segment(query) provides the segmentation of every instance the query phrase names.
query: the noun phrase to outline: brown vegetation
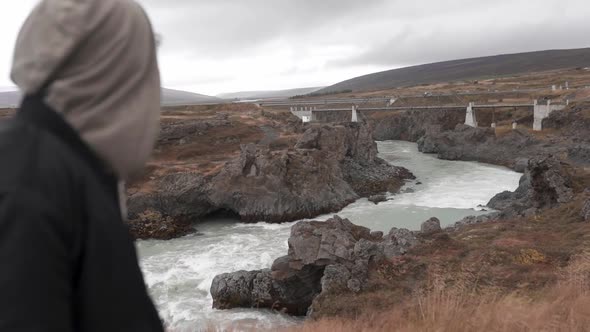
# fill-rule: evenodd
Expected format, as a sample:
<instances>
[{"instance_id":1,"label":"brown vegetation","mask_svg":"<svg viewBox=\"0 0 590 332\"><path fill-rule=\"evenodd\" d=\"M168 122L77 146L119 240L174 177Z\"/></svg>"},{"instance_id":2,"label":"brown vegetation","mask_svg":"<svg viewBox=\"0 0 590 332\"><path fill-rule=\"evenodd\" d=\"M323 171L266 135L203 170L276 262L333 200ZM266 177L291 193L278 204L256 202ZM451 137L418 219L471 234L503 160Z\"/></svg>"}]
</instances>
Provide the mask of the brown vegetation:
<instances>
[{"instance_id":1,"label":"brown vegetation","mask_svg":"<svg viewBox=\"0 0 590 332\"><path fill-rule=\"evenodd\" d=\"M415 294L411 300L391 310L347 320L331 319L308 323L301 327L289 330L293 332L315 331L319 332L346 331L435 331L439 332L488 331L588 331L590 327L590 254L586 252L577 256L568 266L558 271L558 279L555 285L544 289L540 295L531 297L517 292L501 295L490 289L486 292L474 292L473 287L477 280L473 277L460 281L451 287L444 287L444 280L433 280L429 292Z\"/></svg>"},{"instance_id":2,"label":"brown vegetation","mask_svg":"<svg viewBox=\"0 0 590 332\"><path fill-rule=\"evenodd\" d=\"M400 106L425 105L445 105L466 104L471 101L478 103L516 103L527 102L533 99L542 99L546 97L555 100L590 100L590 89L584 87L590 86L590 70L576 69L555 70L482 79L478 80L469 80L418 85L389 89L377 90L365 92L342 93L337 95L330 96L330 99L346 97L360 98L367 97L398 96L421 96L415 98L398 100L395 104ZM569 81L570 90L551 91L551 85L562 85ZM460 94L467 93L473 94L467 96L459 95L445 96L441 97L440 94ZM433 96L424 96L425 92ZM530 89L538 89L535 91L527 91ZM317 99L325 99L325 97L317 97Z\"/></svg>"}]
</instances>

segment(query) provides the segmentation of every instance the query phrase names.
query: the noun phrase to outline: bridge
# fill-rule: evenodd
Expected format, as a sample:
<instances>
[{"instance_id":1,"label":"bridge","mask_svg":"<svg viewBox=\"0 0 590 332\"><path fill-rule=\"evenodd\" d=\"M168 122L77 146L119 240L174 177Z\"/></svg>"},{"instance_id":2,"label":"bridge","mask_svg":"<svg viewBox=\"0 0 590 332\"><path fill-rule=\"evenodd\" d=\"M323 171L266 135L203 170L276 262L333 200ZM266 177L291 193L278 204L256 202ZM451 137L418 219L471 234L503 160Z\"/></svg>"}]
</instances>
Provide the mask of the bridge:
<instances>
[{"instance_id":1,"label":"bridge","mask_svg":"<svg viewBox=\"0 0 590 332\"><path fill-rule=\"evenodd\" d=\"M258 101L257 104L264 107L287 107L295 105L300 106L316 106L340 104L351 104L386 103L391 106L397 100L409 98L418 98L457 97L464 97L484 95L492 96L497 95L503 96L507 94L524 94L545 91L548 89L542 88L533 88L529 89L496 90L482 91L466 91L458 92L436 93L425 92L421 94L416 94L398 95L390 97L355 97L331 98L297 99L279 99Z\"/></svg>"},{"instance_id":2,"label":"bridge","mask_svg":"<svg viewBox=\"0 0 590 332\"><path fill-rule=\"evenodd\" d=\"M291 106L290 111L304 122L316 122L318 112L351 112L351 122L358 122L358 112L369 111L405 111L416 110L425 111L448 110L466 109L466 117L465 124L474 127L478 127L476 112L477 109L517 108L531 108L534 113L534 119L533 130L541 132L543 120L547 118L552 112L562 110L567 106L564 104L553 104L550 99L544 104L540 104L536 99L531 103L509 103L487 104L476 104L471 102L467 106L463 105L422 106L412 106L396 107L392 106L378 107L370 107L362 108L354 105L350 108L322 108L318 109L317 106ZM495 127L496 123L492 123L492 127ZM512 124L515 129L517 124ZM388 102L388 105L392 104Z\"/></svg>"}]
</instances>

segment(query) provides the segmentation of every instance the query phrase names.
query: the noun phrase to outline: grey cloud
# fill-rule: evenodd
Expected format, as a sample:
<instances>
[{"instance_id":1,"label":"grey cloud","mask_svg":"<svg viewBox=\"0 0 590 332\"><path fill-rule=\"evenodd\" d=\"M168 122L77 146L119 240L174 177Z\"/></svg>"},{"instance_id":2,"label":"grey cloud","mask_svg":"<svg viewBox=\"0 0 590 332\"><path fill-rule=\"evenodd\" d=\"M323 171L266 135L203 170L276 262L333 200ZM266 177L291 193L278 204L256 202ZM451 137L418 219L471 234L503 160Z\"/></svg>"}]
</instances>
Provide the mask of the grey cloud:
<instances>
[{"instance_id":1,"label":"grey cloud","mask_svg":"<svg viewBox=\"0 0 590 332\"><path fill-rule=\"evenodd\" d=\"M301 76L312 77L314 83L339 79L354 72L475 56L554 48L587 47L586 31L590 31L590 7L585 0L307 0L136 0L144 5L163 41L160 53L166 83L175 85L222 86L221 82L244 79L248 70L241 70L239 66L251 69L253 64L260 65L259 59L271 58L273 63L269 68L255 68L262 73L255 79L261 86L265 76L276 76L274 85L293 78L297 84L306 84ZM10 17L22 15L36 0L19 0L3 9L4 18L0 24L11 35L16 34L16 22L10 23ZM0 75L8 76L10 55L6 53L0 59ZM6 44L14 42L6 34L0 38ZM231 73L227 68L229 64L240 64L232 67ZM6 79L0 85L9 85L10 81Z\"/></svg>"},{"instance_id":2,"label":"grey cloud","mask_svg":"<svg viewBox=\"0 0 590 332\"><path fill-rule=\"evenodd\" d=\"M165 49L180 50L192 49L196 55L203 57L233 57L257 48L261 45L280 39L305 41L310 39L315 40L323 31L335 26L345 26L363 13L367 13L383 5L387 1L383 0L353 1L354 0L295 1L279 0L273 1L254 0L250 1L196 1L180 0L164 2L160 0L144 0L140 3L145 5L155 23L157 29L163 36Z\"/></svg>"},{"instance_id":3,"label":"grey cloud","mask_svg":"<svg viewBox=\"0 0 590 332\"><path fill-rule=\"evenodd\" d=\"M550 41L530 42L531 38L540 38L531 33L522 33L521 29L533 31L535 24L525 22L536 15L540 21L546 17L547 12L557 11L554 21L548 22L558 30L564 30L569 20L567 13L559 13L559 8L587 8L583 0L565 2L553 0L539 0L532 6L529 0L507 0L485 1L461 0L437 1L421 0L410 1L404 0L226 0L140 0L147 8L164 40L164 52L185 52L196 58L205 59L225 59L249 57L264 52L263 47L276 47L277 44L299 49L310 49L320 46L349 44L366 50L361 56L347 59L333 59L330 65L397 65L440 60L481 54L518 51L533 48L545 48L552 44L573 46L581 40L577 37L558 35L549 30L546 36ZM486 19L498 12L489 11L503 5L518 14L522 11L523 23L518 15L498 17L498 26L479 27L479 19ZM431 21L447 19L450 24L456 21L473 21L473 30L462 28L457 31L438 27ZM401 27L406 27L397 33L391 33Z\"/></svg>"},{"instance_id":4,"label":"grey cloud","mask_svg":"<svg viewBox=\"0 0 590 332\"><path fill-rule=\"evenodd\" d=\"M372 44L368 49L360 55L348 58L344 57L330 62L329 66L341 67L359 65L403 66L457 59L507 53L514 53L546 49L579 48L590 46L587 36L590 24L586 19L579 18L574 20L568 20L567 24L559 20L543 20L536 23L512 23L492 27L488 26L474 26L472 30L465 29L457 31L425 27L419 30L415 27L408 26L385 42Z\"/></svg>"}]
</instances>

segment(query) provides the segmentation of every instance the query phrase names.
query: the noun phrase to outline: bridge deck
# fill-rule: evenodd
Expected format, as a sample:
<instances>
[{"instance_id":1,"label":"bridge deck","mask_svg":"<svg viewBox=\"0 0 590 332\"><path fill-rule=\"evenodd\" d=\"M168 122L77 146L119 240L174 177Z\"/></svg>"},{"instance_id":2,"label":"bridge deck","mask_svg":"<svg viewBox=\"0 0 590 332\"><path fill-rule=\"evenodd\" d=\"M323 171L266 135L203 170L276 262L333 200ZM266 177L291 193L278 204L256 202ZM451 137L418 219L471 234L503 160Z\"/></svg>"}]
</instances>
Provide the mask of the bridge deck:
<instances>
[{"instance_id":1,"label":"bridge deck","mask_svg":"<svg viewBox=\"0 0 590 332\"><path fill-rule=\"evenodd\" d=\"M397 107L357 108L357 111L386 111L409 110L435 110L458 109L465 109L469 106L465 105L448 105L444 106L419 106ZM534 107L534 104L497 104L493 105L473 105L473 109L496 108L504 108L527 107ZM313 112L323 112L346 111L350 112L353 110L350 108L334 108L332 109L318 109Z\"/></svg>"}]
</instances>

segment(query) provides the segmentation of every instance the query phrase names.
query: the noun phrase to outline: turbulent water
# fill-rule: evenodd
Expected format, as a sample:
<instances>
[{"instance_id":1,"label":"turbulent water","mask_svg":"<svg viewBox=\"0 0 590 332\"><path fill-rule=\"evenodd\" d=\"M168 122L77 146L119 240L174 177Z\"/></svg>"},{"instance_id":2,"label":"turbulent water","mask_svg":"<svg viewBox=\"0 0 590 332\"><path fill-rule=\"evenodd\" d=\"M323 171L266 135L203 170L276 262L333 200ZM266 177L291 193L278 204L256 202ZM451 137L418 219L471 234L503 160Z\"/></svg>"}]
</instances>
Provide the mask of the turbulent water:
<instances>
[{"instance_id":1,"label":"turbulent water","mask_svg":"<svg viewBox=\"0 0 590 332\"><path fill-rule=\"evenodd\" d=\"M171 241L142 241L138 243L141 263L149 289L167 326L174 331L222 330L230 327L247 330L278 327L298 323L297 319L262 310L242 310L218 311L211 309L212 301L209 290L213 277L220 273L268 268L275 259L286 254L288 237L292 224L271 225L262 223L256 224L240 224L233 220L221 220L217 219L198 225L199 234ZM417 180L404 187L404 193L391 196L389 201L376 205L362 199L337 214L374 230L387 231L393 227L417 230L422 222L433 216L438 217L444 225L448 225L466 216L483 214L482 208L496 193L517 188L520 175L505 168L470 162L455 162L439 160L432 156L419 154L416 144L396 141L379 143L380 156L393 164L406 167L416 175ZM322 216L314 219L325 220L331 216Z\"/></svg>"}]
</instances>

